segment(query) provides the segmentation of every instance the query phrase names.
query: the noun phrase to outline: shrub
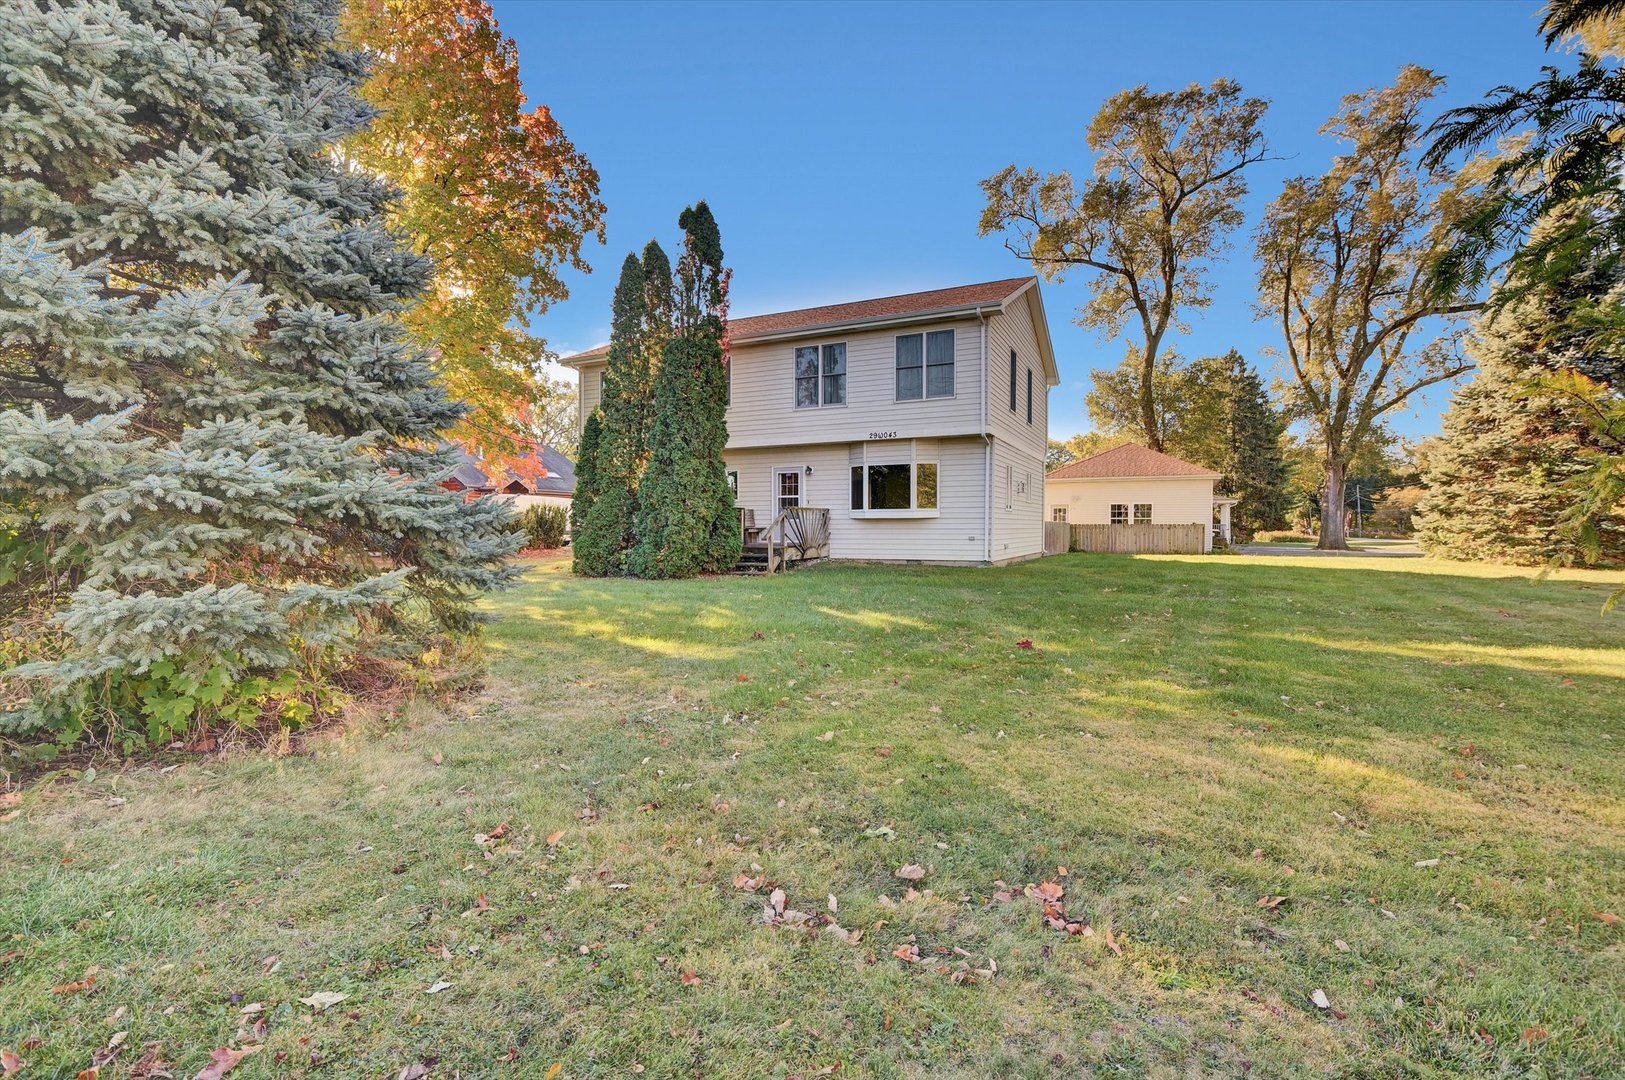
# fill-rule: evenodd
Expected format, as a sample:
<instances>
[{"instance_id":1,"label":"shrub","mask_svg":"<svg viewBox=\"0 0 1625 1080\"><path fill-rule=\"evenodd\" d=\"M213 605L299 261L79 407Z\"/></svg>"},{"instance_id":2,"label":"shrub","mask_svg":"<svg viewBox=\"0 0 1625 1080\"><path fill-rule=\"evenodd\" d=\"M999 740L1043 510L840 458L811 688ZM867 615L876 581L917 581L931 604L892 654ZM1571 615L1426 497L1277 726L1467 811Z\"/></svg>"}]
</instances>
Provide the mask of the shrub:
<instances>
[{"instance_id":1,"label":"shrub","mask_svg":"<svg viewBox=\"0 0 1625 1080\"><path fill-rule=\"evenodd\" d=\"M554 549L563 546L568 532L569 520L568 512L561 506L549 504L538 504L526 508L517 517L517 531L524 533L526 548Z\"/></svg>"},{"instance_id":2,"label":"shrub","mask_svg":"<svg viewBox=\"0 0 1625 1080\"><path fill-rule=\"evenodd\" d=\"M1260 543L1299 543L1308 544L1316 542L1315 536L1292 530L1264 530L1253 534L1252 541Z\"/></svg>"}]
</instances>

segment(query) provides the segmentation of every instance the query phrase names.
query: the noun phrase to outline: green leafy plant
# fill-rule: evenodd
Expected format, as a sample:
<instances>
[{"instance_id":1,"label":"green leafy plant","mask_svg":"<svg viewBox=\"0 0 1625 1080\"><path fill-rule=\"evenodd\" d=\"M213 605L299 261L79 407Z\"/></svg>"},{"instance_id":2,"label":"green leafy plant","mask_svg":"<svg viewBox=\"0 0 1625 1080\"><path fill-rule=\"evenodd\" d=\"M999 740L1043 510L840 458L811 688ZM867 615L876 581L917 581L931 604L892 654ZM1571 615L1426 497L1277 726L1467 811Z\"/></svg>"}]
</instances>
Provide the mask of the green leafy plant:
<instances>
[{"instance_id":1,"label":"green leafy plant","mask_svg":"<svg viewBox=\"0 0 1625 1080\"><path fill-rule=\"evenodd\" d=\"M547 504L529 506L516 517L516 529L525 536L525 547L530 548L554 549L563 546L569 527L569 514L562 506Z\"/></svg>"}]
</instances>

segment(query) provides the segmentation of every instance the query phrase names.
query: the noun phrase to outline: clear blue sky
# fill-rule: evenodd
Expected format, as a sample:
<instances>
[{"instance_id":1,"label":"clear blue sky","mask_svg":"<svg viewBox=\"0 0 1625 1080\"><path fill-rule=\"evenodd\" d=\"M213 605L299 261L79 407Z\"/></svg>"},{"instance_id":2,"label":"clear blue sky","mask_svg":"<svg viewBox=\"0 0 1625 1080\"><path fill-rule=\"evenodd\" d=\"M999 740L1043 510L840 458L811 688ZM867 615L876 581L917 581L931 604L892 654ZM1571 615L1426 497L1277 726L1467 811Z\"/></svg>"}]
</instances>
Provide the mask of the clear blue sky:
<instances>
[{"instance_id":1,"label":"clear blue sky","mask_svg":"<svg viewBox=\"0 0 1625 1080\"><path fill-rule=\"evenodd\" d=\"M1279 339L1269 324L1255 320L1250 230L1286 176L1324 171L1336 146L1316 133L1345 94L1387 83L1403 62L1422 63L1449 78L1444 105L1474 100L1497 83L1528 84L1548 59L1535 32L1538 2L1316 3L721 3L499 3L493 4L501 27L518 42L525 92L547 104L599 171L608 212L608 245L589 249L592 275L568 274L572 297L541 316L532 327L561 355L607 341L613 279L625 254L657 236L675 256L678 212L690 201L708 199L719 221L734 280L733 313L747 315L1012 276L1028 272L995 238L978 238L979 181L1009 163L1087 173L1083 131L1104 98L1141 82L1161 90L1228 76L1273 103L1264 125L1278 160L1250 172L1249 221L1215 271L1216 300L1175 347L1189 358L1237 347L1265 368L1275 363L1262 351ZM1091 368L1113 366L1125 349L1071 322L1084 291L1081 278L1044 288L1062 379L1051 400L1051 436L1062 437L1091 428L1083 402ZM1406 436L1434 434L1448 393L1439 388L1394 426Z\"/></svg>"}]
</instances>

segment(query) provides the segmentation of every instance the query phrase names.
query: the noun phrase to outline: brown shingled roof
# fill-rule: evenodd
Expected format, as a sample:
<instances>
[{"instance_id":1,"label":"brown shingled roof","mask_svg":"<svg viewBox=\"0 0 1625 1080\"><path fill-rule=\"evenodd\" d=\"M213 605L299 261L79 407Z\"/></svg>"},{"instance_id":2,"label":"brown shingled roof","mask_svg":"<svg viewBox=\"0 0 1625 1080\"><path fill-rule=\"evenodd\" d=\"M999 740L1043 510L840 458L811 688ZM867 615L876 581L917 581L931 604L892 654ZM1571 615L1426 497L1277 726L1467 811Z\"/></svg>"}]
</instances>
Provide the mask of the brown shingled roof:
<instances>
[{"instance_id":1,"label":"brown shingled roof","mask_svg":"<svg viewBox=\"0 0 1625 1080\"><path fill-rule=\"evenodd\" d=\"M729 320L729 338L736 342L825 326L902 318L987 304L1001 304L1035 279L1029 276L1002 280L748 317ZM609 353L607 344L563 358L566 363L595 359Z\"/></svg>"},{"instance_id":2,"label":"brown shingled roof","mask_svg":"<svg viewBox=\"0 0 1625 1080\"><path fill-rule=\"evenodd\" d=\"M1127 444L1061 467L1047 474L1048 479L1118 478L1221 476L1218 472L1137 444Z\"/></svg>"}]
</instances>

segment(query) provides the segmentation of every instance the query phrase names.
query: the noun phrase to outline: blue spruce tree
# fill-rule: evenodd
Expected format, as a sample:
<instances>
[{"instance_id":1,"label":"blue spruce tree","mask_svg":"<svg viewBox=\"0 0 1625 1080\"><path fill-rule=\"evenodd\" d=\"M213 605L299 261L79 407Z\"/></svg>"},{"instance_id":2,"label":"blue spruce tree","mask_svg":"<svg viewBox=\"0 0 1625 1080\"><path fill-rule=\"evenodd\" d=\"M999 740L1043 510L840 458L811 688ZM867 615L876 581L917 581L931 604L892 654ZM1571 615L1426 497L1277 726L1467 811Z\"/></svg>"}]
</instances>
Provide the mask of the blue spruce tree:
<instances>
[{"instance_id":1,"label":"blue spruce tree","mask_svg":"<svg viewBox=\"0 0 1625 1080\"><path fill-rule=\"evenodd\" d=\"M438 438L462 413L435 381L424 354L404 341L397 317L425 285L431 269L383 227L390 191L373 177L338 167L327 148L371 119L355 95L365 62L335 46L336 0L0 3L0 579L14 667L7 677L0 730L27 731L46 725L66 740L87 724L131 726L158 740L207 710L249 705L272 686L298 697L283 672L332 673L363 646L418 651L428 637L471 629L476 594L507 580L506 557L517 545L505 506L463 499L437 486L452 466Z\"/></svg>"}]
</instances>

